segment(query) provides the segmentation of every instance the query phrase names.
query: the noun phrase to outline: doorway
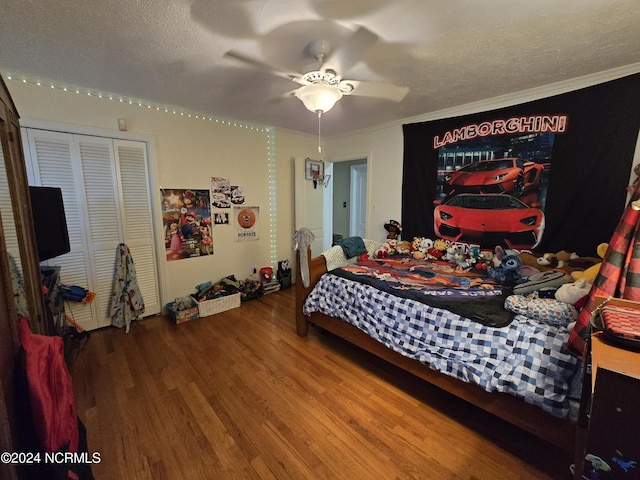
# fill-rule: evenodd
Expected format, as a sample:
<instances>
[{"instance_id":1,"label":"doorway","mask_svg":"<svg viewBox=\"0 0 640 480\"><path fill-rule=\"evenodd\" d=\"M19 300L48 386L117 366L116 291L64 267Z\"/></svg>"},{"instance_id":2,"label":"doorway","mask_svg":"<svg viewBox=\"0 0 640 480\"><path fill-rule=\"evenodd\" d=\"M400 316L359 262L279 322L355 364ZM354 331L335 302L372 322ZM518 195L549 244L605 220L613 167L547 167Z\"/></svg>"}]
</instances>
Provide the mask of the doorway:
<instances>
[{"instance_id":1,"label":"doorway","mask_svg":"<svg viewBox=\"0 0 640 480\"><path fill-rule=\"evenodd\" d=\"M333 218L332 223L333 240L353 236L365 237L366 227L367 171L367 158L361 158L352 160L332 163L333 171L331 180L333 184L332 207Z\"/></svg>"}]
</instances>

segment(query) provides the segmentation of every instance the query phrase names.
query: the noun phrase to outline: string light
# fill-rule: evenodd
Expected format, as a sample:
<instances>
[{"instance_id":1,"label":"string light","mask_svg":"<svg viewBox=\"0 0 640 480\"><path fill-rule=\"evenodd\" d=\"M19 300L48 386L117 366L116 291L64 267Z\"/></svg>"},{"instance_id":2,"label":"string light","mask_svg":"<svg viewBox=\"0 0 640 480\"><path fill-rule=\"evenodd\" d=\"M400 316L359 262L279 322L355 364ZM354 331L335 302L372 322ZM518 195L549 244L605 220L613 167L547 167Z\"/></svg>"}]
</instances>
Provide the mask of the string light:
<instances>
[{"instance_id":1,"label":"string light","mask_svg":"<svg viewBox=\"0 0 640 480\"><path fill-rule=\"evenodd\" d=\"M48 85L50 89L57 89L67 93L84 94L102 99L116 100L143 108L151 109L155 107L156 111L178 116L206 120L224 125L247 129L266 134L267 144L268 187L270 243L270 261L273 266L277 266L277 207L275 141L275 131L274 127L251 124L228 120L216 116L206 115L167 105L162 105L147 101L106 92L100 92L82 88L56 84L55 82L46 82L46 85L40 80L32 80L24 77L19 81L13 74L1 74L9 80L21 82L25 84L33 84L39 87Z\"/></svg>"}]
</instances>

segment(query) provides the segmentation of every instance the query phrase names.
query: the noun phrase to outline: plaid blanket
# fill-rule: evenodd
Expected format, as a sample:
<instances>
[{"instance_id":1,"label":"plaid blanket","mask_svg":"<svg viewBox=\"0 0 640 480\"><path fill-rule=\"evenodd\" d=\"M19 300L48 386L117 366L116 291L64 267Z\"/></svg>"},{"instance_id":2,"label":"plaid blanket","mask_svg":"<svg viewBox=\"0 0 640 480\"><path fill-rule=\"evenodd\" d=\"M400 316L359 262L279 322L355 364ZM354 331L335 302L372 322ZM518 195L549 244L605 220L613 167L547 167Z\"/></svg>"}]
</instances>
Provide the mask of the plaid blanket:
<instances>
[{"instance_id":1,"label":"plaid blanket","mask_svg":"<svg viewBox=\"0 0 640 480\"><path fill-rule=\"evenodd\" d=\"M445 310L385 292L364 284L328 273L321 278L308 297L303 308L305 315L320 312L343 320L355 326L393 350L419 361L437 371L479 386L490 392L505 392L536 406L557 417L566 418L570 410L568 396L572 377L576 370L577 359L560 351L569 334L565 327L547 325L519 315L505 328L488 327Z\"/></svg>"}]
</instances>

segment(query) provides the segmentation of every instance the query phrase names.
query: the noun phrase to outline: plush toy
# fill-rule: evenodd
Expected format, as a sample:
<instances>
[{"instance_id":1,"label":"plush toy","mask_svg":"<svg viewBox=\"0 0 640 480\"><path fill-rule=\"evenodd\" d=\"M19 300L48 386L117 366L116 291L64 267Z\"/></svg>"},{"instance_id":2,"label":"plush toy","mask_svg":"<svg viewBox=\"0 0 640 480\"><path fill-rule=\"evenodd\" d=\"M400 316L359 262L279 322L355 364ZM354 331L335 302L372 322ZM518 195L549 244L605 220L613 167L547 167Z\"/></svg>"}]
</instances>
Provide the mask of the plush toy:
<instances>
[{"instance_id":1,"label":"plush toy","mask_svg":"<svg viewBox=\"0 0 640 480\"><path fill-rule=\"evenodd\" d=\"M572 283L568 283L561 285L555 293L555 298L558 300L575 306L581 302L583 298L587 296L593 284L587 282L585 279L581 279Z\"/></svg>"},{"instance_id":2,"label":"plush toy","mask_svg":"<svg viewBox=\"0 0 640 480\"><path fill-rule=\"evenodd\" d=\"M600 262L582 271L574 271L570 274L575 281L583 279L587 282L593 284L600 270L601 262ZM608 243L601 243L597 248L597 253L600 258L604 258L608 248Z\"/></svg>"},{"instance_id":3,"label":"plush toy","mask_svg":"<svg viewBox=\"0 0 640 480\"><path fill-rule=\"evenodd\" d=\"M560 260L556 254L552 253L546 253L537 258L537 263L539 267L545 267L548 269L562 269L564 265L564 261Z\"/></svg>"},{"instance_id":4,"label":"plush toy","mask_svg":"<svg viewBox=\"0 0 640 480\"><path fill-rule=\"evenodd\" d=\"M399 241L396 246L396 253L401 254L409 254L411 250L411 244L409 241L403 240L405 241Z\"/></svg>"},{"instance_id":5,"label":"plush toy","mask_svg":"<svg viewBox=\"0 0 640 480\"><path fill-rule=\"evenodd\" d=\"M413 241L411 245L412 251L412 256L417 259L423 259L427 257L427 251L433 247L433 242L431 239L423 237L414 237Z\"/></svg>"},{"instance_id":6,"label":"plush toy","mask_svg":"<svg viewBox=\"0 0 640 480\"><path fill-rule=\"evenodd\" d=\"M479 261L475 265L476 270L487 271L489 267L493 266L494 252L490 250L481 250L480 255Z\"/></svg>"},{"instance_id":7,"label":"plush toy","mask_svg":"<svg viewBox=\"0 0 640 480\"><path fill-rule=\"evenodd\" d=\"M398 241L394 239L388 239L376 252L376 258L385 258L394 255L396 251Z\"/></svg>"},{"instance_id":8,"label":"plush toy","mask_svg":"<svg viewBox=\"0 0 640 480\"><path fill-rule=\"evenodd\" d=\"M401 234L402 230L400 223L395 220L390 220L384 224L384 228L388 231L387 239L397 240Z\"/></svg>"},{"instance_id":9,"label":"plush toy","mask_svg":"<svg viewBox=\"0 0 640 480\"><path fill-rule=\"evenodd\" d=\"M517 257L520 263L518 270L519 277L518 282L525 281L527 278L540 272L540 270L533 266L527 265L523 262L519 252L512 249L505 249L499 245L494 248L495 252L491 261L490 267L496 268L500 266L504 258L509 257Z\"/></svg>"},{"instance_id":10,"label":"plush toy","mask_svg":"<svg viewBox=\"0 0 640 480\"><path fill-rule=\"evenodd\" d=\"M499 267L488 267L488 277L504 285L510 286L519 282L522 278L519 270L522 265L522 262L517 254L508 254L502 256Z\"/></svg>"},{"instance_id":11,"label":"plush toy","mask_svg":"<svg viewBox=\"0 0 640 480\"><path fill-rule=\"evenodd\" d=\"M462 246L458 245L450 245L447 249L446 254L444 258L449 262L455 265L458 269L466 270L472 267L472 263L470 262L469 257Z\"/></svg>"},{"instance_id":12,"label":"plush toy","mask_svg":"<svg viewBox=\"0 0 640 480\"><path fill-rule=\"evenodd\" d=\"M524 265L527 265L535 268L542 272L552 270L562 270L569 274L577 270L584 270L598 263L600 259L593 257L581 257L576 254L562 250L555 253L550 253L540 254L529 251L523 251L519 253Z\"/></svg>"},{"instance_id":13,"label":"plush toy","mask_svg":"<svg viewBox=\"0 0 640 480\"><path fill-rule=\"evenodd\" d=\"M447 242L445 240L438 238L433 241L433 246L428 251L428 256L436 260L440 260L444 256L448 246Z\"/></svg>"},{"instance_id":14,"label":"plush toy","mask_svg":"<svg viewBox=\"0 0 640 480\"><path fill-rule=\"evenodd\" d=\"M509 255L513 256L514 255L519 257L519 253L517 251L510 249L505 250L502 246L498 245L494 248L494 253L493 257L492 262L493 267L498 267L501 263L503 258Z\"/></svg>"}]
</instances>

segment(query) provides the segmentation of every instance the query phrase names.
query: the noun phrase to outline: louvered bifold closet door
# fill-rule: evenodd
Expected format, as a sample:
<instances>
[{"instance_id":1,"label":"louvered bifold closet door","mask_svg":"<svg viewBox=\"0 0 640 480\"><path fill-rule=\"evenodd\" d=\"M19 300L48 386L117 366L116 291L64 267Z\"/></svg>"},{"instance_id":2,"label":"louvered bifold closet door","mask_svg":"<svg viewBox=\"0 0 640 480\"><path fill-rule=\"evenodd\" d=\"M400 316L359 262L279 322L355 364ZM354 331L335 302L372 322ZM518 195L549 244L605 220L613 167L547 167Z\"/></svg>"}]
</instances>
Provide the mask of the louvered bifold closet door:
<instances>
[{"instance_id":1,"label":"louvered bifold closet door","mask_svg":"<svg viewBox=\"0 0 640 480\"><path fill-rule=\"evenodd\" d=\"M61 266L60 277L63 284L81 286L90 290L94 289L91 270L91 264L84 221L87 215L82 178L81 165L73 135L63 133L29 129L23 132L25 150L29 149L29 184L61 188L71 249L69 253L46 261L47 265ZM85 329L94 329L98 327L97 313L93 305L75 302L66 302L66 313Z\"/></svg>"},{"instance_id":2,"label":"louvered bifold closet door","mask_svg":"<svg viewBox=\"0 0 640 480\"><path fill-rule=\"evenodd\" d=\"M76 169L76 174L81 176L87 213L86 220L87 243L92 273L91 290L97 294L92 305L98 328L112 324L109 312L111 303L116 251L122 237L120 211L118 204L117 176L114 159L113 143L111 139L88 137L75 135L74 139L81 163L81 168Z\"/></svg>"},{"instance_id":3,"label":"louvered bifold closet door","mask_svg":"<svg viewBox=\"0 0 640 480\"><path fill-rule=\"evenodd\" d=\"M152 198L145 145L138 142L114 140L115 155L120 187L123 225L123 240L129 247L133 258L138 282L145 304L145 315L160 313L161 307L157 273L155 247L153 231L152 212L150 200Z\"/></svg>"},{"instance_id":4,"label":"louvered bifold closet door","mask_svg":"<svg viewBox=\"0 0 640 480\"><path fill-rule=\"evenodd\" d=\"M62 188L72 249L70 253L51 260L52 264L61 265L61 278L64 283L82 286L97 294L92 304L68 302L67 307L76 322L88 330L111 325L110 311L117 246L122 242L127 243L131 250L146 308L145 315L160 313L160 306L151 214L149 179L147 167L146 147L145 143L79 135L71 135L28 129L29 146L35 151L33 164L35 180L46 186L58 186ZM63 151L62 145L66 145L67 151L59 156L53 152Z\"/></svg>"}]
</instances>

